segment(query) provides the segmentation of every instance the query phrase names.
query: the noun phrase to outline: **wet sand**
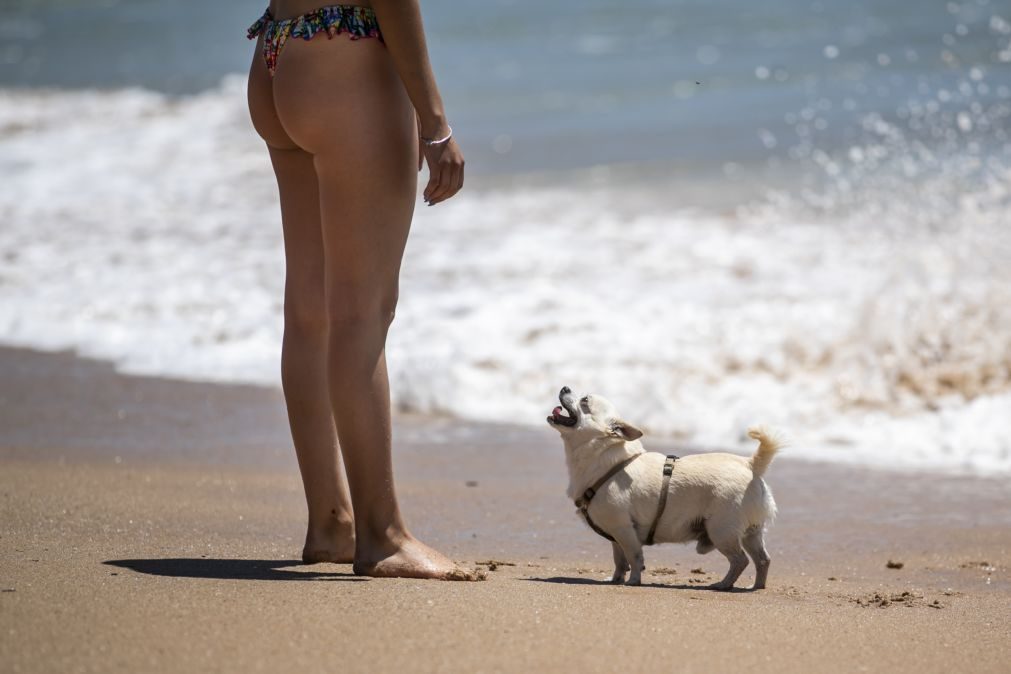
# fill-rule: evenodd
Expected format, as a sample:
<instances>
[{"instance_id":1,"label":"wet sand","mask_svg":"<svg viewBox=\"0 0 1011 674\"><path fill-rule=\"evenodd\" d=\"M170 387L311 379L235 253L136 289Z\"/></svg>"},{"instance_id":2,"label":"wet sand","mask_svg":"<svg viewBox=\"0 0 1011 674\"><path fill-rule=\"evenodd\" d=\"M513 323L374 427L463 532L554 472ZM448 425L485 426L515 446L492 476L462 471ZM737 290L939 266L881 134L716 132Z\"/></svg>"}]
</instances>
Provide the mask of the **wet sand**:
<instances>
[{"instance_id":1,"label":"wet sand","mask_svg":"<svg viewBox=\"0 0 1011 674\"><path fill-rule=\"evenodd\" d=\"M488 570L486 583L447 583L356 578L348 565L298 565L305 507L277 390L119 376L107 363L0 348L0 661L3 672L96 671L282 671L329 668L353 671L681 670L691 672L1007 671L1011 656L1011 509L1008 480L896 473L804 461L800 446L778 459L767 474L782 514L768 536L772 565L768 591L719 593L703 589L726 571L726 561L715 553L701 557L685 546L647 548L645 588L612 587L603 582L610 571L610 546L579 523L566 499L561 445L551 431L400 417L396 427L396 472L404 508L415 532L466 565ZM692 449L651 441L649 450L684 453Z\"/></svg>"}]
</instances>

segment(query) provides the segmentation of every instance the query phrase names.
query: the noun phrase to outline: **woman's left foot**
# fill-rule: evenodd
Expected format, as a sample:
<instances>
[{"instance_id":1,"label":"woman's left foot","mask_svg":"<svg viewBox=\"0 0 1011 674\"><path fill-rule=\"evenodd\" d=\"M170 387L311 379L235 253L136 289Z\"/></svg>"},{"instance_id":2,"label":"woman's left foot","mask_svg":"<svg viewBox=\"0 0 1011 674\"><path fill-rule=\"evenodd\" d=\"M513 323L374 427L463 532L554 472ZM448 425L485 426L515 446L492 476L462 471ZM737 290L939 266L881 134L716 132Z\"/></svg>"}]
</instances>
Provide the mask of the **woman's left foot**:
<instances>
[{"instance_id":1,"label":"woman's left foot","mask_svg":"<svg viewBox=\"0 0 1011 674\"><path fill-rule=\"evenodd\" d=\"M376 577L426 579L458 581L475 581L486 580L484 572L464 570L448 558L412 537L408 537L397 544L385 546L386 550L360 551L353 568L356 575Z\"/></svg>"}]
</instances>

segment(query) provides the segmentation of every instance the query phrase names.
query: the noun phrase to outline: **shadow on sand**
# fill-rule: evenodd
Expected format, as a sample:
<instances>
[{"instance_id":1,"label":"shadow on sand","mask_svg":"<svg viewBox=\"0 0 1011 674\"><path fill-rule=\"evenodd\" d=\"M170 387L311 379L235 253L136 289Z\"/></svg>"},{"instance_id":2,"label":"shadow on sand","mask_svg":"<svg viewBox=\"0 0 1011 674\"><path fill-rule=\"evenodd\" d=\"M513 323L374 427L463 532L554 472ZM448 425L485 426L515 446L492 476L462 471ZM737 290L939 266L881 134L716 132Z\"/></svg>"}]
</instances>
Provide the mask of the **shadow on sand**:
<instances>
[{"instance_id":1,"label":"shadow on sand","mask_svg":"<svg viewBox=\"0 0 1011 674\"><path fill-rule=\"evenodd\" d=\"M108 560L102 564L128 569L140 573L151 575L186 578L251 580L324 581L340 580L349 581L368 580L346 572L300 571L290 569L295 566L306 568L301 562L289 559L281 560L220 559L198 558L160 558L158 559L142 559Z\"/></svg>"},{"instance_id":2,"label":"shadow on sand","mask_svg":"<svg viewBox=\"0 0 1011 674\"><path fill-rule=\"evenodd\" d=\"M707 585L695 584L671 584L643 582L639 587L645 587L684 590L738 593L747 593L754 592L753 588L741 587L735 587L730 590L719 590ZM615 586L608 580L603 580L581 577L556 577L542 578L530 577L522 580L537 582L578 585Z\"/></svg>"}]
</instances>

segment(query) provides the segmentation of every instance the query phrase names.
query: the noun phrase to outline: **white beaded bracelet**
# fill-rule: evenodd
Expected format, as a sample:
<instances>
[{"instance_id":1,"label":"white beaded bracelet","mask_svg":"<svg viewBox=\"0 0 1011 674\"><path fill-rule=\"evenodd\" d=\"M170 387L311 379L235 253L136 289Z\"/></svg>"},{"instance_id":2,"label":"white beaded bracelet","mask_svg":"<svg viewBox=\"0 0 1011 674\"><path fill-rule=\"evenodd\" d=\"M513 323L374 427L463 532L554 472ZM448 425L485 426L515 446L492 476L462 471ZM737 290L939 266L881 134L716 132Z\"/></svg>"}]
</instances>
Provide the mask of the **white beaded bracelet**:
<instances>
[{"instance_id":1,"label":"white beaded bracelet","mask_svg":"<svg viewBox=\"0 0 1011 674\"><path fill-rule=\"evenodd\" d=\"M427 139L422 137L421 139L424 144L429 147L442 144L448 141L453 135L453 130L451 126L447 125L449 130L448 134L444 137L439 139Z\"/></svg>"}]
</instances>

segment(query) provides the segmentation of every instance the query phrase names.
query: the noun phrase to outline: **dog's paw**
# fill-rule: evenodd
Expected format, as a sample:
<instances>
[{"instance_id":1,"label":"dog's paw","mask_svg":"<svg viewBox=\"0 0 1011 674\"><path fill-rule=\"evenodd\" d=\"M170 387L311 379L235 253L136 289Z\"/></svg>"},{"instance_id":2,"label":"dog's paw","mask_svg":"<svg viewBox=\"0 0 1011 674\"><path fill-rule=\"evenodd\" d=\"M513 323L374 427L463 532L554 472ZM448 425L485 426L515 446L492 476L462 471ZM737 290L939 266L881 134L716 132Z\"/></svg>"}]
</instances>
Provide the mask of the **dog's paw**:
<instances>
[{"instance_id":1,"label":"dog's paw","mask_svg":"<svg viewBox=\"0 0 1011 674\"><path fill-rule=\"evenodd\" d=\"M641 586L641 578L632 578L630 577L625 583L626 586Z\"/></svg>"},{"instance_id":2,"label":"dog's paw","mask_svg":"<svg viewBox=\"0 0 1011 674\"><path fill-rule=\"evenodd\" d=\"M625 578L624 573L620 575L613 575L609 582L613 584L619 585L624 583Z\"/></svg>"},{"instance_id":3,"label":"dog's paw","mask_svg":"<svg viewBox=\"0 0 1011 674\"><path fill-rule=\"evenodd\" d=\"M716 591L729 591L733 589L733 584L731 583L718 582L708 586L708 589Z\"/></svg>"}]
</instances>

